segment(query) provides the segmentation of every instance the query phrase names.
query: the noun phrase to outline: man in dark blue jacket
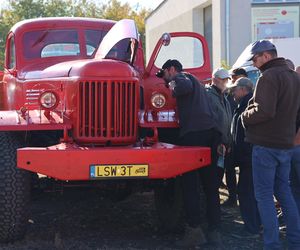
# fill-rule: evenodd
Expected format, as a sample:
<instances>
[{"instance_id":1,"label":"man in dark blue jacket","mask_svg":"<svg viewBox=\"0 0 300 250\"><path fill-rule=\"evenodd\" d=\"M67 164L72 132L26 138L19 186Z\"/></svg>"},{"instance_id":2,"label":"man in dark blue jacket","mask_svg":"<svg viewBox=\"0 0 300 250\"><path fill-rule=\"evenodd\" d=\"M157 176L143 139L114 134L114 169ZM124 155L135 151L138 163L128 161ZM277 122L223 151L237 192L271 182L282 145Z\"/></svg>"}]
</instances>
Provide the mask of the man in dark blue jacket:
<instances>
[{"instance_id":1,"label":"man in dark blue jacket","mask_svg":"<svg viewBox=\"0 0 300 250\"><path fill-rule=\"evenodd\" d=\"M182 64L176 60L167 60L159 71L157 72L156 76L163 78L166 84L172 93L173 97L176 98L177 107L179 118L181 145L190 146L205 146L211 148L212 156L212 164L199 170L189 172L183 175L183 189L185 208L188 226L185 231L185 235L182 241L176 242L178 247L186 248L198 246L205 242L200 225L201 209L200 209L198 189L198 178L200 177L206 197L207 205L206 209L208 226L207 235L207 241L216 244L221 245L221 238L218 229L220 225L220 202L218 190L217 165L217 147L220 142L220 134L217 130L207 93L203 85L198 81L196 77L191 74L182 71Z\"/></svg>"},{"instance_id":2,"label":"man in dark blue jacket","mask_svg":"<svg viewBox=\"0 0 300 250\"><path fill-rule=\"evenodd\" d=\"M244 140L245 138L245 134L241 119L241 115L247 107L248 101L253 97L253 84L250 79L244 77L238 79L230 88L234 98L238 105L234 112L231 129L233 140L233 147L234 161L236 166L239 166L240 172L238 186L238 193L240 209L245 226L245 231L238 233L233 236L249 237L247 238L258 236L260 229L261 222L254 193L252 170L252 145Z\"/></svg>"}]
</instances>

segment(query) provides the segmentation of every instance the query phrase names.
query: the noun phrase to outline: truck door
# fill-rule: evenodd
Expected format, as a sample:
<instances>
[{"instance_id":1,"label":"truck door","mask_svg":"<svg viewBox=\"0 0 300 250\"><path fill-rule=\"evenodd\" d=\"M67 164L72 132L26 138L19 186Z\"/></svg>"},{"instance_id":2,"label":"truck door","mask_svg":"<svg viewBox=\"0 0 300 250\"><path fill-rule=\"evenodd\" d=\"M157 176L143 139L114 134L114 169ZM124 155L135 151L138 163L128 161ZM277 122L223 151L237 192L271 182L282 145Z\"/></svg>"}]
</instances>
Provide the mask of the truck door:
<instances>
[{"instance_id":1,"label":"truck door","mask_svg":"<svg viewBox=\"0 0 300 250\"><path fill-rule=\"evenodd\" d=\"M207 43L204 37L196 33L188 32L178 32L174 33L165 33L159 40L151 56L144 75L144 93L145 113L161 112L166 111L170 113L176 108L175 98L172 97L169 89L165 87L163 79L156 77L155 73L157 72L168 59L176 59L182 63L184 71L192 73L194 75L203 83L209 78L211 77L211 72L208 47Z\"/></svg>"}]
</instances>

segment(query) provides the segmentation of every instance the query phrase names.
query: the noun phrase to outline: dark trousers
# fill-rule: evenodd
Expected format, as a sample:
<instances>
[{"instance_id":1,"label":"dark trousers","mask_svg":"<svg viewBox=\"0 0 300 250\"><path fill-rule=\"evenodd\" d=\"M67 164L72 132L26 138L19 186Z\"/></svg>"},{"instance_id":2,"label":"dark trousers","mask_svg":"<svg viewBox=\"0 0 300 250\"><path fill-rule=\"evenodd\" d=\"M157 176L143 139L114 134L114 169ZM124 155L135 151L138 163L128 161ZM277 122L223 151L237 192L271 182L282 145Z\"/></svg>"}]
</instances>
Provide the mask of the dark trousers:
<instances>
[{"instance_id":1,"label":"dark trousers","mask_svg":"<svg viewBox=\"0 0 300 250\"><path fill-rule=\"evenodd\" d=\"M261 222L257 205L256 198L255 200L253 181L252 170L251 166L244 165L240 165L240 170L238 186L238 193L240 208L241 215L245 225L246 230L251 233L255 234L259 233L260 229Z\"/></svg>"},{"instance_id":2,"label":"dark trousers","mask_svg":"<svg viewBox=\"0 0 300 250\"><path fill-rule=\"evenodd\" d=\"M221 187L223 180L224 174L225 172L226 183L228 190L230 200L231 199L236 199L237 191L237 181L236 176L235 167L233 159L233 154L231 153L229 153L225 155L224 164L224 168L218 167L217 176L218 174L219 187Z\"/></svg>"},{"instance_id":3,"label":"dark trousers","mask_svg":"<svg viewBox=\"0 0 300 250\"><path fill-rule=\"evenodd\" d=\"M231 152L227 154L225 158L225 173L226 183L228 190L230 200L231 199L236 199L237 191L237 183L235 167L233 159L233 153Z\"/></svg>"},{"instance_id":4,"label":"dark trousers","mask_svg":"<svg viewBox=\"0 0 300 250\"><path fill-rule=\"evenodd\" d=\"M220 140L220 134L214 129L204 131L192 132L185 134L181 141L181 145L192 146L205 146L211 148L212 165L201 168L201 169L184 174L182 179L185 209L187 222L191 227L197 227L200 223L200 215L201 211L199 199L200 196L199 191L199 179L201 183L206 197L206 212L209 230L213 230L217 228L220 223L220 202L218 188L219 188L219 184L217 172L217 146Z\"/></svg>"}]
</instances>

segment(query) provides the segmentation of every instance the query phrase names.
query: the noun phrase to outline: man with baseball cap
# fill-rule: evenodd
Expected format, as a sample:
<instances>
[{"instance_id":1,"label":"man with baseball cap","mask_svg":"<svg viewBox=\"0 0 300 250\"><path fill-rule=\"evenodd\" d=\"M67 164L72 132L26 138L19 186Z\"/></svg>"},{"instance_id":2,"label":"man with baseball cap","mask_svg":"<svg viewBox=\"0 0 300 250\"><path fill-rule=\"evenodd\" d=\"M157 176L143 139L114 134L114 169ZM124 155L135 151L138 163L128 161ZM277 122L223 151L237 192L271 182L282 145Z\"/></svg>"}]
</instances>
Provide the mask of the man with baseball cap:
<instances>
[{"instance_id":1,"label":"man with baseball cap","mask_svg":"<svg viewBox=\"0 0 300 250\"><path fill-rule=\"evenodd\" d=\"M213 71L212 76L212 84L206 88L212 108L214 119L217 124L218 131L221 133L221 141L218 147L218 152L221 157L225 156L224 160L226 165L228 154L230 150L232 140L230 130L232 118L232 113L230 104L225 94L225 90L227 89L228 80L231 78L227 70L223 68L218 68ZM219 185L221 185L224 173L224 166L219 166L218 171Z\"/></svg>"},{"instance_id":2,"label":"man with baseball cap","mask_svg":"<svg viewBox=\"0 0 300 250\"><path fill-rule=\"evenodd\" d=\"M207 242L200 225L201 219L201 206L199 198L199 190L198 186L199 182L198 178L200 177L206 197L208 227L207 240L211 243L221 244L221 237L211 237L216 231L220 223L220 202L218 190L217 169L216 163L217 159L217 148L220 136L216 128L216 124L214 120L211 108L205 88L196 77L189 73L182 71L182 64L177 60L168 59L163 65L161 69L157 72L156 76L164 79L166 85L172 93L172 96L176 98L177 108L179 117L180 133L180 144L187 146L203 146L211 148L212 160L212 164L204 168L186 173L182 177L184 203L188 227L186 228L184 238L175 244L179 247L186 248L198 246Z\"/></svg>"},{"instance_id":3,"label":"man with baseball cap","mask_svg":"<svg viewBox=\"0 0 300 250\"><path fill-rule=\"evenodd\" d=\"M238 90L240 88L245 88L244 91L245 89L248 93L253 91L253 88L254 86L252 82L249 78L245 77L240 77L242 78L237 79L237 81L236 81L227 87L231 90L231 91L235 100L235 101L239 103L241 97L242 98L246 93L243 93L244 95L235 95L235 90Z\"/></svg>"},{"instance_id":4,"label":"man with baseball cap","mask_svg":"<svg viewBox=\"0 0 300 250\"><path fill-rule=\"evenodd\" d=\"M289 182L289 177L291 166L291 159L293 147L293 142L296 131L296 124L300 124L300 80L299 76L296 72L289 68L284 58L278 58L276 48L269 40L260 40L252 43L249 59L262 72L255 88L253 97L249 102L248 106L242 114L242 121L245 128L246 141L253 144L252 158L253 178L255 195L264 230L264 249L280 249L279 230L275 207L273 199L273 194L281 205L283 209L283 213L287 227L287 236L288 244L290 249L300 249L300 218L295 201L291 193Z\"/></svg>"},{"instance_id":5,"label":"man with baseball cap","mask_svg":"<svg viewBox=\"0 0 300 250\"><path fill-rule=\"evenodd\" d=\"M175 67L178 72L181 72L182 70L182 65L178 60L174 59L172 60L170 59L166 61L163 65L161 69L159 69L159 70L156 74L157 77L162 78L163 78L164 74L164 72L166 69L170 69L172 66Z\"/></svg>"},{"instance_id":6,"label":"man with baseball cap","mask_svg":"<svg viewBox=\"0 0 300 250\"><path fill-rule=\"evenodd\" d=\"M221 205L225 206L230 206L232 207L237 206L237 180L236 175L235 164L233 160L233 153L231 150L227 155L227 156L225 160L225 171L226 183L229 195L227 200ZM231 79L231 83L233 83L237 80L242 77L246 77L248 76L246 71L242 68L236 68L231 71L230 75ZM233 97L230 93L230 89L227 89L225 94L230 104L232 115L237 107L237 103L233 98Z\"/></svg>"},{"instance_id":7,"label":"man with baseball cap","mask_svg":"<svg viewBox=\"0 0 300 250\"><path fill-rule=\"evenodd\" d=\"M241 119L241 115L247 107L248 101L252 98L253 92L253 84L249 78L243 77L238 79L231 85L229 87L234 99L238 104L237 108L235 109L231 126L231 129L233 141L233 148L234 162L239 168L238 192L239 204L241 215L244 222L244 230L238 233L232 235L236 237L254 238L259 236L261 223L256 200L255 201L252 172L252 145L244 140L245 138L245 134Z\"/></svg>"}]
</instances>

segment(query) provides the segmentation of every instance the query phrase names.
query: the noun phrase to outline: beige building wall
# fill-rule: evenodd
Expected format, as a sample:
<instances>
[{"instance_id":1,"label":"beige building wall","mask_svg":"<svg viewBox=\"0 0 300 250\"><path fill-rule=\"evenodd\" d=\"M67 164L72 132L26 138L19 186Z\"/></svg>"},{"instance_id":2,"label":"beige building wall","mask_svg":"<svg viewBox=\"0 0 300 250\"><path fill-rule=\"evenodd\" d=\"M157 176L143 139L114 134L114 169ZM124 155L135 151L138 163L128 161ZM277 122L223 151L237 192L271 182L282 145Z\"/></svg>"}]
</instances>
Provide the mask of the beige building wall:
<instances>
[{"instance_id":1,"label":"beige building wall","mask_svg":"<svg viewBox=\"0 0 300 250\"><path fill-rule=\"evenodd\" d=\"M231 4L230 13L230 42L229 40L230 48L230 58L231 66L235 62L237 58L248 44L252 42L251 31L251 0L230 0Z\"/></svg>"},{"instance_id":2,"label":"beige building wall","mask_svg":"<svg viewBox=\"0 0 300 250\"><path fill-rule=\"evenodd\" d=\"M251 0L188 0L184 1L176 0L165 0L158 8L154 10L146 20L146 61L148 61L155 46L162 34L166 32L183 31L192 31L204 35L204 28L212 28L212 50L213 68L220 67L222 60L231 65L234 63L240 53L251 41ZM212 5L212 27L204 27L204 19L203 8ZM226 19L226 12L230 15Z\"/></svg>"},{"instance_id":3,"label":"beige building wall","mask_svg":"<svg viewBox=\"0 0 300 250\"><path fill-rule=\"evenodd\" d=\"M186 31L194 31L203 34L203 13L202 9L208 5L212 1L202 0L190 0L186 1L176 0L165 0L157 9L153 11L151 15L145 20L146 26L146 61L148 61L155 46L157 42L163 33L167 32Z\"/></svg>"}]
</instances>

